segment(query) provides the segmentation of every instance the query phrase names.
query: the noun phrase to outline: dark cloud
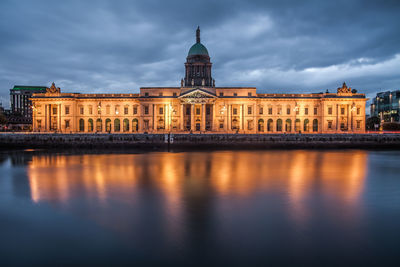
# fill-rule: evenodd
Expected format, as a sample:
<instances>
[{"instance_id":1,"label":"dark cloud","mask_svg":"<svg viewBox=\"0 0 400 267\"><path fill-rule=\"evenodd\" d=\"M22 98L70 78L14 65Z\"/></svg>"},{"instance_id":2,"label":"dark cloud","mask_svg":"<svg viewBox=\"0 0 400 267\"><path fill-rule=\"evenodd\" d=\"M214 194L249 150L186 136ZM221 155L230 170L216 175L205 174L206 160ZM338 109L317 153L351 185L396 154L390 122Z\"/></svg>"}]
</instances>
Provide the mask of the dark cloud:
<instances>
[{"instance_id":1,"label":"dark cloud","mask_svg":"<svg viewBox=\"0 0 400 267\"><path fill-rule=\"evenodd\" d=\"M54 80L64 91L85 92L138 92L140 86L178 86L183 75L184 63L188 50L194 41L194 29L200 24L202 31L202 42L207 46L213 62L213 74L218 86L256 86L260 92L317 92L335 88L345 79L349 85L371 96L377 91L398 89L400 78L400 3L396 1L295 1L236 1L232 0L180 1L14 1L1 0L0 5L0 101L8 105L8 89L15 84L48 85Z\"/></svg>"}]
</instances>

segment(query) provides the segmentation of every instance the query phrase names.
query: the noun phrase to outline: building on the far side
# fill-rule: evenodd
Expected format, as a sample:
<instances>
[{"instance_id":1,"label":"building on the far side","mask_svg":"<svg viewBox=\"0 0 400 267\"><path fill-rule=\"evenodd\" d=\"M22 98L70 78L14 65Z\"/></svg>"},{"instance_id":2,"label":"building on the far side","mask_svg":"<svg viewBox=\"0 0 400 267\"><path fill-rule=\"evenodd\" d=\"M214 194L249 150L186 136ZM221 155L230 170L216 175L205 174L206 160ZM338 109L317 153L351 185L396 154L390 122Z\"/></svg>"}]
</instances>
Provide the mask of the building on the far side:
<instances>
[{"instance_id":1,"label":"building on the far side","mask_svg":"<svg viewBox=\"0 0 400 267\"><path fill-rule=\"evenodd\" d=\"M196 32L196 43L190 48L184 64L185 69L184 76L178 87L141 87L139 93L118 94L114 93L89 94L65 93L53 83L44 94L36 94L32 95L33 105L33 130L42 132L85 133L164 133L168 132L179 133L238 133L269 134L284 133L288 134L307 133L365 133L365 109L367 97L344 84L332 93L277 93L269 90L265 93L259 93L255 87L216 87L212 72L212 65L207 48L200 41L200 28Z\"/></svg>"},{"instance_id":2,"label":"building on the far side","mask_svg":"<svg viewBox=\"0 0 400 267\"><path fill-rule=\"evenodd\" d=\"M400 120L399 116L400 112L400 89L395 91L391 91L381 92L377 93L376 97L372 99L372 103L370 107L370 112L372 117L377 117L381 119L381 121L388 122L399 122Z\"/></svg>"}]
</instances>

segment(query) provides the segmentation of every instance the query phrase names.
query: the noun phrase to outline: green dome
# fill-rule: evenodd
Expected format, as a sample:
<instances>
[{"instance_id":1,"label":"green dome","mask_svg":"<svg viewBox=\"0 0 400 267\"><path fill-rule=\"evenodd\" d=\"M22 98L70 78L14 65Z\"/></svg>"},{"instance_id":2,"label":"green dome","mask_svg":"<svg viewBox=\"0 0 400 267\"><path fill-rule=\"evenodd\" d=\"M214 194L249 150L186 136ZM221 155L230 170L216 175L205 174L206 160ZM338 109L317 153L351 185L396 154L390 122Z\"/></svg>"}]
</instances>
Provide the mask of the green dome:
<instances>
[{"instance_id":1,"label":"green dome","mask_svg":"<svg viewBox=\"0 0 400 267\"><path fill-rule=\"evenodd\" d=\"M197 42L191 47L189 51L188 56L199 55L204 55L209 56L207 49L204 45L199 42Z\"/></svg>"}]
</instances>

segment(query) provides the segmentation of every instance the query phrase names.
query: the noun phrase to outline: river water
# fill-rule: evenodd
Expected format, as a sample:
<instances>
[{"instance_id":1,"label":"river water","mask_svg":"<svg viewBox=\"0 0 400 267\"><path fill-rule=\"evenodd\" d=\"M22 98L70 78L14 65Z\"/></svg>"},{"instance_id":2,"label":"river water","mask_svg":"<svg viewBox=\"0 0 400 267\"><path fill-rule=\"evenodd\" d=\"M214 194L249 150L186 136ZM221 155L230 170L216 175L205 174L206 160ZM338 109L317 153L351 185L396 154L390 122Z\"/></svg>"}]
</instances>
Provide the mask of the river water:
<instances>
[{"instance_id":1,"label":"river water","mask_svg":"<svg viewBox=\"0 0 400 267\"><path fill-rule=\"evenodd\" d=\"M161 264L193 266L228 265L346 266L351 265L399 266L400 254L400 151L364 151L360 150L322 151L293 150L285 151L268 151L162 152L140 153L49 153L35 151L0 153L0 265L56 265L75 264L98 265L135 264L139 266Z\"/></svg>"}]
</instances>

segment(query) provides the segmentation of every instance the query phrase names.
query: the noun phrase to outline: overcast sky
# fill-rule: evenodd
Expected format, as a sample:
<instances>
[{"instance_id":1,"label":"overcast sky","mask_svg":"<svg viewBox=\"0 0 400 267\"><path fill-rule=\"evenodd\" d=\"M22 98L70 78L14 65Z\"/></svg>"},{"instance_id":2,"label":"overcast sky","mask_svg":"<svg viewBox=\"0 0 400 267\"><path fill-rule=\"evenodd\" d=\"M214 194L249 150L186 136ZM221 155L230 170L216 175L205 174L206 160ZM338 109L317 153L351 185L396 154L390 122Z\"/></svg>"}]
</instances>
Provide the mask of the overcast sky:
<instances>
[{"instance_id":1,"label":"overcast sky","mask_svg":"<svg viewBox=\"0 0 400 267\"><path fill-rule=\"evenodd\" d=\"M371 97L378 91L400 89L400 1L365 1L341 0L329 1L284 1L248 1L211 0L207 1L156 1L152 0L134 1L16 1L0 0L0 102L9 107L9 89L16 85L49 85L54 81L63 92L99 93L138 93L141 86L180 86L180 80L184 75L184 64L189 48L195 41L195 30L198 24L201 28L201 41L207 47L213 63L213 75L217 86L255 86L260 93L309 92L334 91L344 81L351 87Z\"/></svg>"}]
</instances>

